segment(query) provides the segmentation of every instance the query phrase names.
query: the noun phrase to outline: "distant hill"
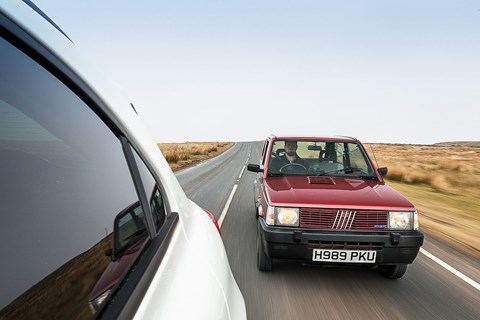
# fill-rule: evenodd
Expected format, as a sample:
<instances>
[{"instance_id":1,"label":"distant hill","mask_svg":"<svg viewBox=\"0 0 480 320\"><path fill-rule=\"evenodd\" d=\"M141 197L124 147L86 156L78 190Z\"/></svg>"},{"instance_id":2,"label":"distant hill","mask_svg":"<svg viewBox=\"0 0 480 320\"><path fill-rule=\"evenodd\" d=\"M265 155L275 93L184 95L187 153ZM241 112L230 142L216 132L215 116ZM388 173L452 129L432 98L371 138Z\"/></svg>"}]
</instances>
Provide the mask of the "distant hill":
<instances>
[{"instance_id":1,"label":"distant hill","mask_svg":"<svg viewBox=\"0 0 480 320\"><path fill-rule=\"evenodd\" d=\"M480 147L480 141L449 141L447 142L442 142L436 143L433 145L442 146L461 146L476 147Z\"/></svg>"}]
</instances>

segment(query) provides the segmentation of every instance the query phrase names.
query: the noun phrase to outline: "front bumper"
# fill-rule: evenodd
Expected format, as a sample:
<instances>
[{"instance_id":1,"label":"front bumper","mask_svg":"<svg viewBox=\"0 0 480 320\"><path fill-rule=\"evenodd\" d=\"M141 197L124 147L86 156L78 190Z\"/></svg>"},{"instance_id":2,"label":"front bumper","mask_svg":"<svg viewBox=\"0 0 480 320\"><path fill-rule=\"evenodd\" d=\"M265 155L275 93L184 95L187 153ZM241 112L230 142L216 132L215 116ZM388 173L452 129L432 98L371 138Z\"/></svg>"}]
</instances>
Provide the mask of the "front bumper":
<instances>
[{"instance_id":1,"label":"front bumper","mask_svg":"<svg viewBox=\"0 0 480 320\"><path fill-rule=\"evenodd\" d=\"M418 231L385 231L381 232L375 231L327 230L308 229L271 226L267 225L264 218L258 217L260 237L266 253L271 258L294 260L312 261L313 249L319 248L324 249L351 250L375 250L377 253L374 265L385 264L409 264L413 262L417 255L419 250L423 243L424 235Z\"/></svg>"}]
</instances>

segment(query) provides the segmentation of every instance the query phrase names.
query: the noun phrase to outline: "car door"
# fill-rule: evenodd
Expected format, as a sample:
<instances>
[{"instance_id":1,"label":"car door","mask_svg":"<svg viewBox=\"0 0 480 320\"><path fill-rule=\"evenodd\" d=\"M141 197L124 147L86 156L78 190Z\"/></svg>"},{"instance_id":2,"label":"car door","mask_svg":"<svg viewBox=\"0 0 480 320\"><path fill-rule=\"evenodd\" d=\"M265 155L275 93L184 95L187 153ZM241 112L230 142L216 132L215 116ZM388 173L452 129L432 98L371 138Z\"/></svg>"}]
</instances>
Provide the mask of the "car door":
<instances>
[{"instance_id":1,"label":"car door","mask_svg":"<svg viewBox=\"0 0 480 320\"><path fill-rule=\"evenodd\" d=\"M263 146L261 155L260 160L260 172L256 172L256 177L254 181L254 195L255 199L256 215L262 215L264 208L265 197L264 196L264 176L263 167L264 169L268 158L268 152L270 145L270 139L266 139Z\"/></svg>"},{"instance_id":2,"label":"car door","mask_svg":"<svg viewBox=\"0 0 480 320\"><path fill-rule=\"evenodd\" d=\"M166 244L161 239L178 223L177 213L162 216L152 211L151 200L152 190L163 190L148 170L121 127L108 114L109 110L78 76L19 26L0 12L0 60L2 65L0 73L0 211L2 219L0 226L0 250L2 254L2 271L0 275L0 319L88 319L94 315L116 318L134 313L139 302L129 299L134 291L139 295L147 286L137 286L151 261L162 256L153 254ZM136 240L132 258L101 298L89 306L89 294L102 273L107 269L111 259L105 252L111 247L115 216L133 206L137 209L138 225L146 226L148 231Z\"/></svg>"}]
</instances>

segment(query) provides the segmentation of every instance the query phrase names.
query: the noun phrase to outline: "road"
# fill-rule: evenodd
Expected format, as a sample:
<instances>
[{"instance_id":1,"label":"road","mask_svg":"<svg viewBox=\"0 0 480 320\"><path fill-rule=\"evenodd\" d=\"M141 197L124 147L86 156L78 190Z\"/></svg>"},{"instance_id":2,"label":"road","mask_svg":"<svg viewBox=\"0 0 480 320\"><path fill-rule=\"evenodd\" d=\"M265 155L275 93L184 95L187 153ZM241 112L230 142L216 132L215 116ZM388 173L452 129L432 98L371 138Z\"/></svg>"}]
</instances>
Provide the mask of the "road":
<instances>
[{"instance_id":1,"label":"road","mask_svg":"<svg viewBox=\"0 0 480 320\"><path fill-rule=\"evenodd\" d=\"M398 280L389 280L379 275L376 271L360 268L306 266L291 262L275 262L273 272L259 272L256 267L256 222L253 201L253 186L254 174L246 171L246 163L257 163L262 146L261 142L238 143L221 156L176 174L188 197L220 218L223 212L221 230L223 239L234 276L244 296L249 319L303 319L480 319L480 257L472 257L451 249L442 241L426 234L425 243L415 262L410 266L405 276Z\"/></svg>"}]
</instances>

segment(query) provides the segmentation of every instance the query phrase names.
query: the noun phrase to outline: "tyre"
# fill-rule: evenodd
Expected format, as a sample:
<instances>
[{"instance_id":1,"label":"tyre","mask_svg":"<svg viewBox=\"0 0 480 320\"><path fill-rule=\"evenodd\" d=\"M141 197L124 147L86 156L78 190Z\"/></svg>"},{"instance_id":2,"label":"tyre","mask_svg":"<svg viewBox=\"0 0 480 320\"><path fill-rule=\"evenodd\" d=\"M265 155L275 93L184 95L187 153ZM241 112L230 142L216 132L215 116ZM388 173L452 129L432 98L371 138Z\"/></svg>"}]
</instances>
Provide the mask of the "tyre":
<instances>
[{"instance_id":1,"label":"tyre","mask_svg":"<svg viewBox=\"0 0 480 320\"><path fill-rule=\"evenodd\" d=\"M257 268L261 271L271 271L273 267L272 257L267 256L263 244L263 239L261 231L260 222L258 222L257 235Z\"/></svg>"},{"instance_id":2,"label":"tyre","mask_svg":"<svg viewBox=\"0 0 480 320\"><path fill-rule=\"evenodd\" d=\"M406 273L407 269L407 264L399 264L395 265L382 265L378 266L378 270L381 274L387 278L392 279L398 279L400 278Z\"/></svg>"},{"instance_id":3,"label":"tyre","mask_svg":"<svg viewBox=\"0 0 480 320\"><path fill-rule=\"evenodd\" d=\"M257 198L257 192L256 185L254 182L254 203L256 215L256 218L260 217L259 216L259 210L258 208L260 204Z\"/></svg>"}]
</instances>

